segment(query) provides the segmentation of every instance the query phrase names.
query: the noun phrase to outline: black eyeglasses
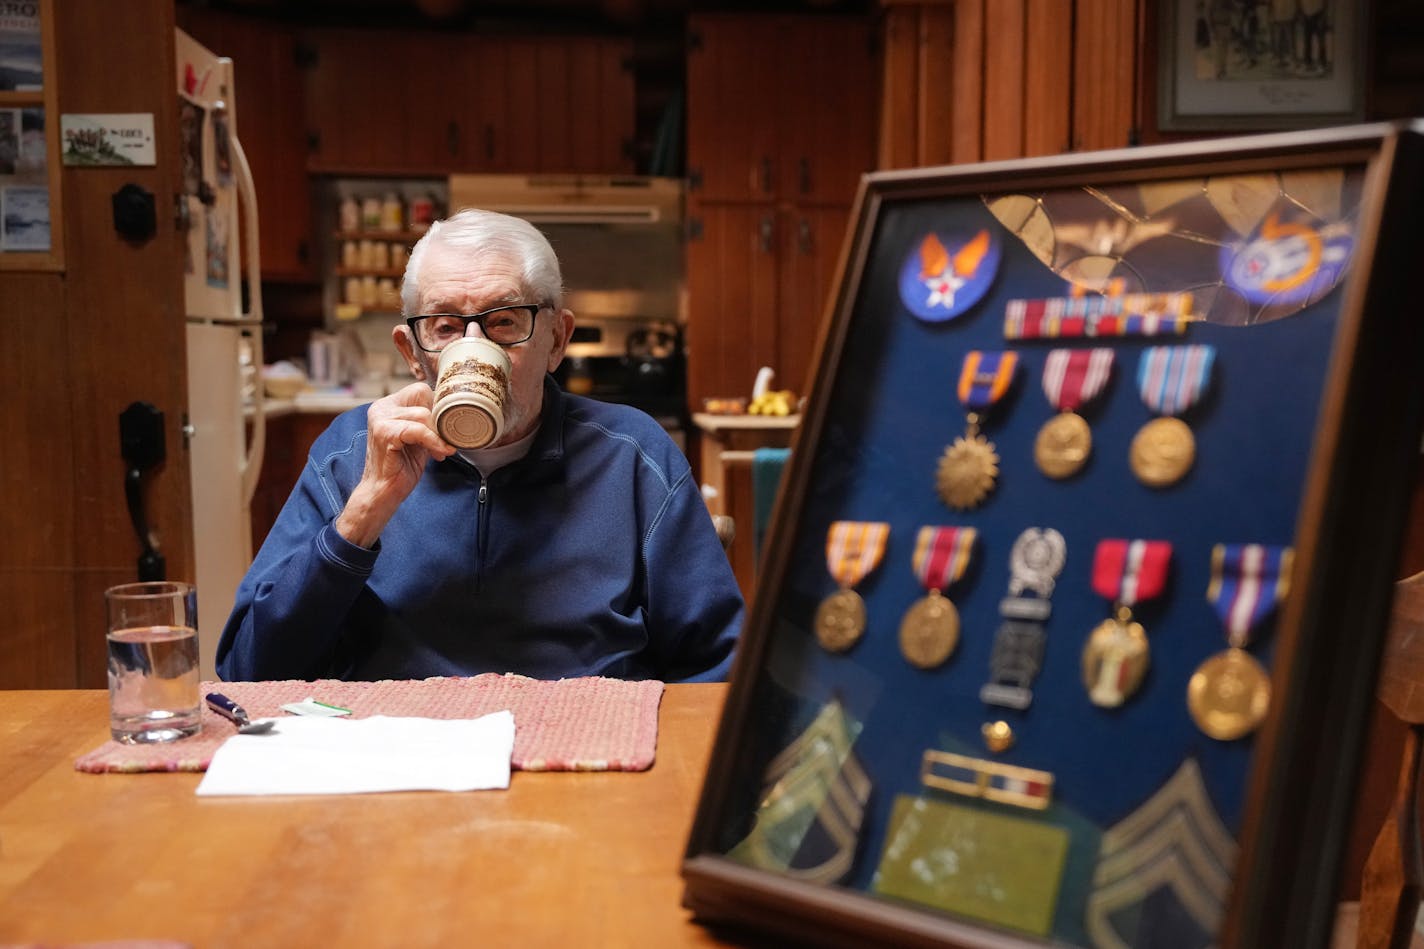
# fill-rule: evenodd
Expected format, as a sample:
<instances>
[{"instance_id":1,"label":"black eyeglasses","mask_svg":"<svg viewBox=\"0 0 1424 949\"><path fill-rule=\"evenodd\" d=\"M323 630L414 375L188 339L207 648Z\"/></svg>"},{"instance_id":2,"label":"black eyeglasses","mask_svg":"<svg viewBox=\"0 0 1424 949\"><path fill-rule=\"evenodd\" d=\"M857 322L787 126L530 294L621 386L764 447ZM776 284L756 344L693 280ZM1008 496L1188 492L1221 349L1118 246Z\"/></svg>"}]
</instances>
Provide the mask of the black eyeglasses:
<instances>
[{"instance_id":1,"label":"black eyeglasses","mask_svg":"<svg viewBox=\"0 0 1424 949\"><path fill-rule=\"evenodd\" d=\"M437 353L450 343L465 336L470 323L477 323L486 338L503 347L519 344L531 338L537 313L542 309L549 308L549 304L515 304L496 307L476 314L429 314L412 317L406 319L418 346L426 352Z\"/></svg>"}]
</instances>

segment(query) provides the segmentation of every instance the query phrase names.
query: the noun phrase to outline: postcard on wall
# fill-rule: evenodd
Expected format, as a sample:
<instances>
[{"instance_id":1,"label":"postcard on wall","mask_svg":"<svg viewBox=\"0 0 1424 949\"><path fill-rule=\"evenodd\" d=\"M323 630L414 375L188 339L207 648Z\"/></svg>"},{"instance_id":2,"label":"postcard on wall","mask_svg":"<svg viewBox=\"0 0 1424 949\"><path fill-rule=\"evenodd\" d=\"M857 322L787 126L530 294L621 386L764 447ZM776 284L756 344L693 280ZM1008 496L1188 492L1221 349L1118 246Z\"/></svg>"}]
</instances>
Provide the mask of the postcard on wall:
<instances>
[{"instance_id":1,"label":"postcard on wall","mask_svg":"<svg viewBox=\"0 0 1424 949\"><path fill-rule=\"evenodd\" d=\"M48 251L50 247L49 193L47 187L29 186L0 187L0 251L12 252L29 251Z\"/></svg>"},{"instance_id":2,"label":"postcard on wall","mask_svg":"<svg viewBox=\"0 0 1424 949\"><path fill-rule=\"evenodd\" d=\"M41 47L40 0L0 0L0 91L36 91L43 87L43 68Z\"/></svg>"},{"instance_id":3,"label":"postcard on wall","mask_svg":"<svg viewBox=\"0 0 1424 949\"><path fill-rule=\"evenodd\" d=\"M64 165L115 166L139 165L150 166L157 164L152 113L100 114L82 114L66 113L61 116L62 159Z\"/></svg>"}]
</instances>

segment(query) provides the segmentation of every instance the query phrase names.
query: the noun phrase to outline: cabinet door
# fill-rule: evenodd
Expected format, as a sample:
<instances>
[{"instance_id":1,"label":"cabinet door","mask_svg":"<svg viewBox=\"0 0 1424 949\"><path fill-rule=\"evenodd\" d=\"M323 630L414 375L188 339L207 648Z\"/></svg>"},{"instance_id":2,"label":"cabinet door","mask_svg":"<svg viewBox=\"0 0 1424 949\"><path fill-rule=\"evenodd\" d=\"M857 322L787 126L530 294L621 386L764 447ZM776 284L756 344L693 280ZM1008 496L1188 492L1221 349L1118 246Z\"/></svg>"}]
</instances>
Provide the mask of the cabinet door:
<instances>
[{"instance_id":1,"label":"cabinet door","mask_svg":"<svg viewBox=\"0 0 1424 949\"><path fill-rule=\"evenodd\" d=\"M308 118L312 147L308 159L308 170L320 172L359 173L408 170L405 163L406 100L404 85L393 78L400 73L385 67L394 62L410 62L413 56L401 54L399 37L394 33L350 30L322 30L309 33L307 39L314 55L306 83ZM426 102L439 94L427 90L421 98Z\"/></svg>"},{"instance_id":2,"label":"cabinet door","mask_svg":"<svg viewBox=\"0 0 1424 949\"><path fill-rule=\"evenodd\" d=\"M780 75L775 86L784 104L779 111L778 169L775 176L780 197L794 202L847 204L853 199L861 174L875 168L877 68L870 26L862 19L801 17L786 20Z\"/></svg>"},{"instance_id":3,"label":"cabinet door","mask_svg":"<svg viewBox=\"0 0 1424 949\"><path fill-rule=\"evenodd\" d=\"M794 206L783 211L777 316L777 389L792 389L800 396L809 393L814 369L812 365L835 275L849 217L847 206L825 207Z\"/></svg>"},{"instance_id":4,"label":"cabinet door","mask_svg":"<svg viewBox=\"0 0 1424 949\"><path fill-rule=\"evenodd\" d=\"M311 215L310 194L305 169L306 145L305 117L294 33L281 25L184 6L177 9L179 26L212 51L234 61L236 130L252 170L257 193L262 276L271 279L299 280L310 278L314 272L310 251Z\"/></svg>"},{"instance_id":5,"label":"cabinet door","mask_svg":"<svg viewBox=\"0 0 1424 949\"><path fill-rule=\"evenodd\" d=\"M778 223L775 208L769 204L697 204L690 214L700 231L687 244L689 317L687 331L689 407L700 411L704 397L749 395L760 366L777 366L777 263Z\"/></svg>"},{"instance_id":6,"label":"cabinet door","mask_svg":"<svg viewBox=\"0 0 1424 949\"><path fill-rule=\"evenodd\" d=\"M782 30L780 18L707 15L689 17L687 68L687 163L692 195L706 201L771 199L777 190L777 124L781 120L778 87L789 51L779 47L777 39Z\"/></svg>"},{"instance_id":7,"label":"cabinet door","mask_svg":"<svg viewBox=\"0 0 1424 949\"><path fill-rule=\"evenodd\" d=\"M635 107L634 85L630 66L631 44L624 40L583 37L526 38L503 41L479 57L468 97L483 98L484 116L471 131L470 155L474 163L465 169L521 172L622 174L634 172L630 146L634 135ZM499 74L486 83L485 75L496 68Z\"/></svg>"}]
</instances>

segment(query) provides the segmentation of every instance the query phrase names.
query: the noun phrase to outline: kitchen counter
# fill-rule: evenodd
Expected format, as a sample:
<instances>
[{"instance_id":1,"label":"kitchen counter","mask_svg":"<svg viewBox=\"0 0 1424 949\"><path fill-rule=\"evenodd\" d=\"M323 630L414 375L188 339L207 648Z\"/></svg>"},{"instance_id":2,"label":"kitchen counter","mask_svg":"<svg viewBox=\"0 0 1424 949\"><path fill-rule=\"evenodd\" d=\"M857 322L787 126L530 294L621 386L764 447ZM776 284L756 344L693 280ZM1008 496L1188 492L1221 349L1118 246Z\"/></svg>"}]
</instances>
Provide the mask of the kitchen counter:
<instances>
[{"instance_id":1,"label":"kitchen counter","mask_svg":"<svg viewBox=\"0 0 1424 949\"><path fill-rule=\"evenodd\" d=\"M295 414L330 414L339 413L373 401L375 397L361 397L345 391L313 391L300 392L295 398L285 399L266 398L263 402L263 415L269 419Z\"/></svg>"}]
</instances>

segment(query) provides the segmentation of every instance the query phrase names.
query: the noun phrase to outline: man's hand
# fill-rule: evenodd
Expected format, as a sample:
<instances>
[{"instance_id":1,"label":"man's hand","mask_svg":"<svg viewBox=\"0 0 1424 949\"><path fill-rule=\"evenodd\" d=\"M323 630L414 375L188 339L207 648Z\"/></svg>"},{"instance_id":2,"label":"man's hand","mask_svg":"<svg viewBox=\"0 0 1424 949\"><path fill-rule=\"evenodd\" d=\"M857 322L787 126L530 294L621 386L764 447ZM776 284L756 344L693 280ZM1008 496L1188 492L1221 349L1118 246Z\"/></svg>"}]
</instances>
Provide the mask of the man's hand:
<instances>
[{"instance_id":1,"label":"man's hand","mask_svg":"<svg viewBox=\"0 0 1424 949\"><path fill-rule=\"evenodd\" d=\"M440 438L433 427L433 393L428 384L417 382L373 403L368 410L368 443L362 476L333 526L349 542L368 548L373 546L394 512L415 487L431 457L441 461L456 451Z\"/></svg>"}]
</instances>

